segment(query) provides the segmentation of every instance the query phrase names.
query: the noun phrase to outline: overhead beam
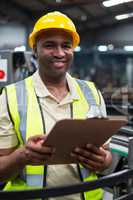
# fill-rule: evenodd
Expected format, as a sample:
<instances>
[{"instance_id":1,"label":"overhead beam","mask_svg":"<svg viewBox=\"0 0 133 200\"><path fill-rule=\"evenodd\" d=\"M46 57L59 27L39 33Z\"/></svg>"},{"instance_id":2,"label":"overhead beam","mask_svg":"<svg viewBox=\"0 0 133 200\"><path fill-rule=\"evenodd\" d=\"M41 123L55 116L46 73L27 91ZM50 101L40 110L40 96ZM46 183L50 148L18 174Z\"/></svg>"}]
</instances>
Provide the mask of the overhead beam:
<instances>
[{"instance_id":1,"label":"overhead beam","mask_svg":"<svg viewBox=\"0 0 133 200\"><path fill-rule=\"evenodd\" d=\"M0 3L0 12L9 18L9 20L17 22L21 22L22 23L27 24L32 21L32 16L30 12L31 11L26 11L26 9L23 9L11 0L10 1L6 0L1 0Z\"/></svg>"},{"instance_id":2,"label":"overhead beam","mask_svg":"<svg viewBox=\"0 0 133 200\"><path fill-rule=\"evenodd\" d=\"M87 30L93 29L97 29L103 27L107 27L112 26L113 23L114 24L124 23L125 21L124 19L124 21L122 20L118 21L114 19L114 22L113 19L116 15L120 15L123 14L123 11L114 11L110 13L99 17L98 16L95 18L93 17L85 21L80 21L76 19L74 19L75 23L80 25L81 24L83 28L83 34L85 30L86 31L89 31ZM112 24L110 22L110 24L107 24L107 22L104 23L103 20L106 19L107 21L111 19L112 17ZM94 28L91 27L89 28L90 27L85 25L91 23L92 24L94 24ZM128 18L130 19L126 19L126 21L128 21L133 19ZM99 26L100 27L97 27L97 23ZM95 28L95 24L96 24L96 28Z\"/></svg>"},{"instance_id":3,"label":"overhead beam","mask_svg":"<svg viewBox=\"0 0 133 200\"><path fill-rule=\"evenodd\" d=\"M77 0L69 1L71 0L61 2L59 3L53 2L49 2L49 0L37 0L41 3L45 3L49 9L54 9L52 8L57 9L63 9L72 8L72 7L84 5L89 4L94 4L99 3L99 0L88 0L90 1L86 0Z\"/></svg>"},{"instance_id":4,"label":"overhead beam","mask_svg":"<svg viewBox=\"0 0 133 200\"><path fill-rule=\"evenodd\" d=\"M88 28L90 27L83 29L85 30L81 30L80 33L82 35L83 35L88 32L93 32L97 34L97 32L98 34L100 29L101 31L101 29L106 31L106 29L111 28L113 29L119 25L117 24L125 24L123 25L128 24L130 23L131 25L132 21L132 18L129 18L125 20L115 21L114 23L110 24L104 24L101 28L101 26L94 28Z\"/></svg>"}]
</instances>

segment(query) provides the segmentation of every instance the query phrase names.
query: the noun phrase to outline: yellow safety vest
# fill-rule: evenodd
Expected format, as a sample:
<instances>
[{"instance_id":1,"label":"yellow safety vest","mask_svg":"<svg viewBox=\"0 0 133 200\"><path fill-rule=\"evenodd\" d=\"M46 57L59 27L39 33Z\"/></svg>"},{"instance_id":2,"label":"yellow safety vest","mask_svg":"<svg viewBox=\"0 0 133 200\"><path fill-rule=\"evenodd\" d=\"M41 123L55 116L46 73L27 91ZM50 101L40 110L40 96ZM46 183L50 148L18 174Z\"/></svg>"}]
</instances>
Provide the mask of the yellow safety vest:
<instances>
[{"instance_id":1,"label":"yellow safety vest","mask_svg":"<svg viewBox=\"0 0 133 200\"><path fill-rule=\"evenodd\" d=\"M32 75L24 80L10 85L5 88L8 103L9 113L14 124L14 127L16 131L20 145L21 147L25 143L28 138L37 134L44 133L43 119L40 108L37 96L36 96L33 84ZM100 106L100 99L99 94L95 86L92 82L84 81L77 79L71 77L72 80L76 87L78 94L80 98L78 100L74 100L72 104L72 111L74 119L82 119L86 118L86 116L89 110L90 106ZM28 165L18 177L8 182L4 189L5 190L16 190L36 188L40 188L44 187L43 183L45 175L46 179L46 172L45 174L46 167L41 165L42 166L34 166ZM97 179L97 177L95 173L88 170L80 165L78 165L79 173L80 173L81 181L89 181ZM83 194L85 200L98 200L102 199L103 193L102 189L97 189L90 191Z\"/></svg>"}]
</instances>

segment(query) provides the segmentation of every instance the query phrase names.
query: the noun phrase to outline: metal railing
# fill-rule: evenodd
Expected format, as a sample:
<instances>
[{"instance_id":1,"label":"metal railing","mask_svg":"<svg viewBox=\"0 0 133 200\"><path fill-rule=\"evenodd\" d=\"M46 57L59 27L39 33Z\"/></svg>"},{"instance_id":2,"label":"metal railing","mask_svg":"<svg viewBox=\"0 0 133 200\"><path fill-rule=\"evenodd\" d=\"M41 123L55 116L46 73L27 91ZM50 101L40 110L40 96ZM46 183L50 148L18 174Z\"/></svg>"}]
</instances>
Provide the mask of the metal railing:
<instances>
[{"instance_id":1,"label":"metal railing","mask_svg":"<svg viewBox=\"0 0 133 200\"><path fill-rule=\"evenodd\" d=\"M14 191L0 191L0 199L4 200L15 199L23 200L30 199L38 199L36 198L45 199L52 197L62 196L67 195L84 192L87 191L93 190L99 188L104 188L110 186L118 185L119 184L127 181L133 177L133 169L126 169L109 175L108 175L98 179L98 180L88 182L84 183L81 183L73 185L58 187L49 188L41 189L28 190ZM129 194L121 196L121 197L114 199L117 200L128 200L133 199L133 195L132 190Z\"/></svg>"}]
</instances>

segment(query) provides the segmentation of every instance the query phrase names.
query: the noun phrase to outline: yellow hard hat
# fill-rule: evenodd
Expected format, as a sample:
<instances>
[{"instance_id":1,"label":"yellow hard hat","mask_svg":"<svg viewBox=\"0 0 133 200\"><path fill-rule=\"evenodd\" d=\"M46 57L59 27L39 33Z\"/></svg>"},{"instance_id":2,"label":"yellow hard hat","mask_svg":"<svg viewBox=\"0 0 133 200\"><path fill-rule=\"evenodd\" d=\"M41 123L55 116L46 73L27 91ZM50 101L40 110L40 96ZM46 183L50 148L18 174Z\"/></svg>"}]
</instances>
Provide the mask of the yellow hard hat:
<instances>
[{"instance_id":1,"label":"yellow hard hat","mask_svg":"<svg viewBox=\"0 0 133 200\"><path fill-rule=\"evenodd\" d=\"M80 38L77 32L74 24L71 19L66 16L67 15L60 13L62 12L54 11L55 12L51 12L41 17L36 23L32 32L29 36L29 45L32 49L35 43L35 40L38 34L42 31L50 29L61 29L67 32L72 36L73 42L73 48L74 48L79 44Z\"/></svg>"}]
</instances>

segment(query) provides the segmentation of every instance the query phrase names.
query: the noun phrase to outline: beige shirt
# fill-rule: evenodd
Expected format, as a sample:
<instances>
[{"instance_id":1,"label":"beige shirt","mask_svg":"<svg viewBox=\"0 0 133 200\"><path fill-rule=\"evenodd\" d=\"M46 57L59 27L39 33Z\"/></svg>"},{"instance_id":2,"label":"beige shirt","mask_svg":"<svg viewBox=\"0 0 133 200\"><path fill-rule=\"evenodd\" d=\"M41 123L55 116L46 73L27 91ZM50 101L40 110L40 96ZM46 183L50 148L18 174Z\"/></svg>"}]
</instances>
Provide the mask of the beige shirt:
<instances>
[{"instance_id":1,"label":"beige shirt","mask_svg":"<svg viewBox=\"0 0 133 200\"><path fill-rule=\"evenodd\" d=\"M76 89L71 79L70 75L67 74L67 79L69 90L69 92L65 98L61 101L60 102L51 94L43 83L39 75L38 71L34 73L33 78L33 82L35 89L36 94L39 98L43 113L45 122L46 132L47 133L51 130L55 123L61 119L71 118L70 109L70 103L75 99L79 99L79 97L76 91ZM77 172L77 168L75 164L70 164L72 165L52 165L48 166L47 185L51 187L53 186L66 185L78 183L80 182L79 176ZM10 120L7 109L5 94L4 90L2 94L0 97L0 110L0 149L10 148L16 146L18 143L17 137L11 121ZM52 200L56 200L60 199L69 200L81 200L80 194L75 194L77 195L71 195L63 197L51 198L49 199ZM106 111L104 101L102 97L101 98L101 111L103 116L106 117ZM91 116L93 113L92 111Z\"/></svg>"}]
</instances>

